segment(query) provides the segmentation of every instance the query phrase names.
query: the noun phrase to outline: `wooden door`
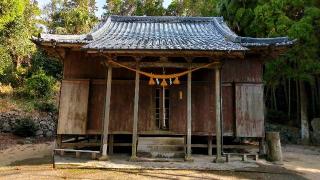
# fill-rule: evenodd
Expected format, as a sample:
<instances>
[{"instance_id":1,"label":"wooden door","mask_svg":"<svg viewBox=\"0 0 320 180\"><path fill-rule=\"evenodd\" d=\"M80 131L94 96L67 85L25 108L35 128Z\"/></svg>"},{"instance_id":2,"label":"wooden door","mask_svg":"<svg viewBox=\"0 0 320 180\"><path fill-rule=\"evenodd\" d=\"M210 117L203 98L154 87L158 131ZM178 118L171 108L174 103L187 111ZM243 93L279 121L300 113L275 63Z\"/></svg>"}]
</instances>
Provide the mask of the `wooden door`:
<instances>
[{"instance_id":1,"label":"wooden door","mask_svg":"<svg viewBox=\"0 0 320 180\"><path fill-rule=\"evenodd\" d=\"M88 107L89 87L89 80L63 80L61 86L60 105L59 109L58 130L58 134L86 134L87 116Z\"/></svg>"},{"instance_id":2,"label":"wooden door","mask_svg":"<svg viewBox=\"0 0 320 180\"><path fill-rule=\"evenodd\" d=\"M236 84L236 112L236 135L239 137L264 137L264 112L263 89L263 84Z\"/></svg>"}]
</instances>

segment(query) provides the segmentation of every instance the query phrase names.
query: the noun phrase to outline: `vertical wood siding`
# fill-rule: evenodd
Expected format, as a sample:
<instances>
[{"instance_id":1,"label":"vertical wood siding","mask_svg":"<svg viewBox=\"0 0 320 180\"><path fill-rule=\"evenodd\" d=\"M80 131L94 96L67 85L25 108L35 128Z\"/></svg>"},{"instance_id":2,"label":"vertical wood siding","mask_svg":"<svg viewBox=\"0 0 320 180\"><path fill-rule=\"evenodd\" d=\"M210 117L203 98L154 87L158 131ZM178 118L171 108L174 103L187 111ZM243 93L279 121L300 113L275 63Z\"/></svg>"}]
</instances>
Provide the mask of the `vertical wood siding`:
<instances>
[{"instance_id":1,"label":"vertical wood siding","mask_svg":"<svg viewBox=\"0 0 320 180\"><path fill-rule=\"evenodd\" d=\"M61 87L61 95L59 111L58 128L58 134L86 134L87 116L88 105L89 89L89 80L83 80L71 81L63 80Z\"/></svg>"},{"instance_id":2,"label":"vertical wood siding","mask_svg":"<svg viewBox=\"0 0 320 180\"><path fill-rule=\"evenodd\" d=\"M242 137L264 137L264 116L263 93L263 84L236 84L236 135Z\"/></svg>"},{"instance_id":3,"label":"vertical wood siding","mask_svg":"<svg viewBox=\"0 0 320 180\"><path fill-rule=\"evenodd\" d=\"M223 119L224 135L233 136L231 135L234 135L235 128L234 130L235 125L234 108L234 88L233 84L229 83L231 84L223 84L222 87L222 111Z\"/></svg>"},{"instance_id":4,"label":"vertical wood siding","mask_svg":"<svg viewBox=\"0 0 320 180\"><path fill-rule=\"evenodd\" d=\"M133 122L133 116L134 94L134 82L132 81L113 81L112 83L110 111L110 115L109 130L110 133L117 131L130 132L132 132Z\"/></svg>"},{"instance_id":5,"label":"vertical wood siding","mask_svg":"<svg viewBox=\"0 0 320 180\"><path fill-rule=\"evenodd\" d=\"M104 113L105 102L105 98L106 84L105 80L91 80L90 87L89 104L88 109L88 113L87 130L88 134L100 134L102 129L102 125Z\"/></svg>"},{"instance_id":6,"label":"vertical wood siding","mask_svg":"<svg viewBox=\"0 0 320 180\"><path fill-rule=\"evenodd\" d=\"M262 82L262 61L252 59L248 60L246 59L244 60L226 60L223 65L222 72L222 82Z\"/></svg>"},{"instance_id":7,"label":"vertical wood siding","mask_svg":"<svg viewBox=\"0 0 320 180\"><path fill-rule=\"evenodd\" d=\"M171 88L170 89L170 106L169 125L170 131L177 133L186 133L187 124L187 86L184 82L183 84L177 85ZM180 100L180 94L181 93L182 97Z\"/></svg>"},{"instance_id":8,"label":"vertical wood siding","mask_svg":"<svg viewBox=\"0 0 320 180\"><path fill-rule=\"evenodd\" d=\"M193 82L192 85L192 133L195 134L208 134L213 135L215 132L215 96L214 92L213 87L214 82Z\"/></svg>"},{"instance_id":9,"label":"vertical wood siding","mask_svg":"<svg viewBox=\"0 0 320 180\"><path fill-rule=\"evenodd\" d=\"M149 86L147 82L145 81L140 81L140 88L139 105L139 109L138 128L138 132L147 131L151 131L156 130L156 122L154 114L153 94L153 86Z\"/></svg>"}]
</instances>

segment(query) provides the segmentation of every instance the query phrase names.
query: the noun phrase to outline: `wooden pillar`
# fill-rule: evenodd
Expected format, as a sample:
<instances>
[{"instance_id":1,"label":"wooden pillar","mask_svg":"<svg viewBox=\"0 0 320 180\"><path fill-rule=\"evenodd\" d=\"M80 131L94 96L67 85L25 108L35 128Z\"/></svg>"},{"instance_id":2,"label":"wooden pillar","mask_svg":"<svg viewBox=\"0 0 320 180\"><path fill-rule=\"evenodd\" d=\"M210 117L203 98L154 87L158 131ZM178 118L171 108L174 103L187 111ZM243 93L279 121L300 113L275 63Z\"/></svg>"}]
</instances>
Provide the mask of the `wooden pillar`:
<instances>
[{"instance_id":1,"label":"wooden pillar","mask_svg":"<svg viewBox=\"0 0 320 180\"><path fill-rule=\"evenodd\" d=\"M223 162L222 157L222 153L221 134L221 94L220 90L221 86L220 71L221 70L219 66L218 66L214 68L215 76L215 84L214 88L215 92L215 96L216 114L216 158L214 161L214 162L219 163Z\"/></svg>"},{"instance_id":2,"label":"wooden pillar","mask_svg":"<svg viewBox=\"0 0 320 180\"><path fill-rule=\"evenodd\" d=\"M192 76L191 72L188 73L187 86L187 151L186 155L185 160L188 161L192 160L191 155L191 133L192 129L191 124L192 126L192 107L191 100L192 96L191 91L191 86Z\"/></svg>"},{"instance_id":3,"label":"wooden pillar","mask_svg":"<svg viewBox=\"0 0 320 180\"><path fill-rule=\"evenodd\" d=\"M110 106L111 94L112 76L112 68L109 64L107 72L107 85L106 89L105 106L104 114L103 131L103 137L102 144L103 142L102 151L102 157L98 158L101 160L108 160L107 152L108 146L108 135L109 123L110 115L109 117L110 111Z\"/></svg>"},{"instance_id":4,"label":"wooden pillar","mask_svg":"<svg viewBox=\"0 0 320 180\"><path fill-rule=\"evenodd\" d=\"M138 122L139 98L139 93L140 75L137 71L136 73L135 82L135 88L134 105L134 109L133 126L132 143L132 151L131 160L136 160L137 156L136 157L137 143L137 136L138 126ZM137 70L139 70L139 66L137 66Z\"/></svg>"}]
</instances>

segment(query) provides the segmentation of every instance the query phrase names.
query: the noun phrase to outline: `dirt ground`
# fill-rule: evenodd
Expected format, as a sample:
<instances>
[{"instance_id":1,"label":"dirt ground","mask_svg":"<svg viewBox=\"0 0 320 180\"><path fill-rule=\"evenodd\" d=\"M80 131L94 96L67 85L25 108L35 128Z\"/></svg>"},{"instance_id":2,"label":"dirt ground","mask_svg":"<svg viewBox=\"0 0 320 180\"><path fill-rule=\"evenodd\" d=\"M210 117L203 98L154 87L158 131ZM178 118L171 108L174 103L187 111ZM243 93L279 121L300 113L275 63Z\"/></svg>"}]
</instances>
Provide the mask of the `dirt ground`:
<instances>
[{"instance_id":1,"label":"dirt ground","mask_svg":"<svg viewBox=\"0 0 320 180\"><path fill-rule=\"evenodd\" d=\"M135 170L124 169L120 170L92 169L64 168L60 168L52 169L51 160L50 156L53 142L47 140L47 142L34 144L15 144L9 147L0 149L0 179L90 179L94 180L103 179L171 179L255 179L319 179L320 175L320 147L293 145L287 145L283 146L284 161L284 165L274 165L260 160L257 168L246 168L224 171L210 171L188 170Z\"/></svg>"}]
</instances>

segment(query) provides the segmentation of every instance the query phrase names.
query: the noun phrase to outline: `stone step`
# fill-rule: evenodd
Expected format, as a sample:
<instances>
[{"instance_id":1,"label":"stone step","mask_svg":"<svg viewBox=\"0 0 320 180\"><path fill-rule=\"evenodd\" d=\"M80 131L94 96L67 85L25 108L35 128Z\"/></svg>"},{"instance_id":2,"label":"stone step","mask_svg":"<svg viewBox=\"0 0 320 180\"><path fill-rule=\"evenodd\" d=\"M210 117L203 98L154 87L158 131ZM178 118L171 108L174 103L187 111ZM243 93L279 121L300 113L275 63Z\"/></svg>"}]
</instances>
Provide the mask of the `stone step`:
<instances>
[{"instance_id":1,"label":"stone step","mask_svg":"<svg viewBox=\"0 0 320 180\"><path fill-rule=\"evenodd\" d=\"M142 157L161 158L183 158L185 154L184 139L183 137L139 137L138 141L137 152L138 156Z\"/></svg>"},{"instance_id":2,"label":"stone step","mask_svg":"<svg viewBox=\"0 0 320 180\"><path fill-rule=\"evenodd\" d=\"M184 143L184 138L182 137L139 137L138 142L138 144L143 145L182 145L183 147Z\"/></svg>"},{"instance_id":3,"label":"stone step","mask_svg":"<svg viewBox=\"0 0 320 180\"><path fill-rule=\"evenodd\" d=\"M139 150L142 151L184 151L184 146L182 145L140 145L142 144L138 145L138 152Z\"/></svg>"},{"instance_id":4,"label":"stone step","mask_svg":"<svg viewBox=\"0 0 320 180\"><path fill-rule=\"evenodd\" d=\"M145 152L139 151L138 150L137 155L141 157L158 158L183 158L185 155L186 154L182 151L157 151Z\"/></svg>"}]
</instances>

